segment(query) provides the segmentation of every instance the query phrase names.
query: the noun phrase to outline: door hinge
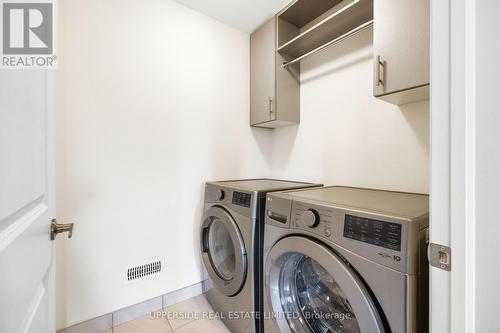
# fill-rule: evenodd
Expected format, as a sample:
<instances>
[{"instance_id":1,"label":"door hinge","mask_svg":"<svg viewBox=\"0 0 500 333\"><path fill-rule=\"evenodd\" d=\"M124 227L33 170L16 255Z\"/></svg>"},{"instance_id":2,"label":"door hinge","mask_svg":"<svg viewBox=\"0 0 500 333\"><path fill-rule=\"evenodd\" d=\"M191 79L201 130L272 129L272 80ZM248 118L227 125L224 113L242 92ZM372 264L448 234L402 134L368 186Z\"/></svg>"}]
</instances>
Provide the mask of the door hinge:
<instances>
[{"instance_id":1,"label":"door hinge","mask_svg":"<svg viewBox=\"0 0 500 333\"><path fill-rule=\"evenodd\" d=\"M451 271L451 248L440 244L429 243L427 254L430 265L434 267L439 268L446 271Z\"/></svg>"}]
</instances>

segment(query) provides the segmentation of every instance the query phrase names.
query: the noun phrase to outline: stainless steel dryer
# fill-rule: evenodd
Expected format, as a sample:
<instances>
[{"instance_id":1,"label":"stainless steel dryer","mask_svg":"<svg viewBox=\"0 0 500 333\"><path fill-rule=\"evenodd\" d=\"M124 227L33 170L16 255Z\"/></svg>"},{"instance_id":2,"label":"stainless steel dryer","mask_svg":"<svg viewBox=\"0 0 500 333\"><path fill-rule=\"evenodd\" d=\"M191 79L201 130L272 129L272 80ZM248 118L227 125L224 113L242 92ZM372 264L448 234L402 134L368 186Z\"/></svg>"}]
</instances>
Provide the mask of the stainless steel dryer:
<instances>
[{"instance_id":1,"label":"stainless steel dryer","mask_svg":"<svg viewBox=\"0 0 500 333\"><path fill-rule=\"evenodd\" d=\"M272 191L306 188L322 185L306 183L267 179L253 179L249 180L225 181L207 183L205 187L205 208L201 230L201 246L203 262L208 274L208 289L205 294L209 302L218 313L229 329L234 333L247 332L262 332L262 324L258 316L262 312L263 284L262 270L263 262L262 252L263 244L263 231L266 193Z\"/></svg>"},{"instance_id":2,"label":"stainless steel dryer","mask_svg":"<svg viewBox=\"0 0 500 333\"><path fill-rule=\"evenodd\" d=\"M428 235L428 195L344 187L326 187L318 189L267 194L264 254L265 266L264 312L265 318L265 332L298 333L306 332L417 333L428 332L428 264L426 254Z\"/></svg>"}]
</instances>

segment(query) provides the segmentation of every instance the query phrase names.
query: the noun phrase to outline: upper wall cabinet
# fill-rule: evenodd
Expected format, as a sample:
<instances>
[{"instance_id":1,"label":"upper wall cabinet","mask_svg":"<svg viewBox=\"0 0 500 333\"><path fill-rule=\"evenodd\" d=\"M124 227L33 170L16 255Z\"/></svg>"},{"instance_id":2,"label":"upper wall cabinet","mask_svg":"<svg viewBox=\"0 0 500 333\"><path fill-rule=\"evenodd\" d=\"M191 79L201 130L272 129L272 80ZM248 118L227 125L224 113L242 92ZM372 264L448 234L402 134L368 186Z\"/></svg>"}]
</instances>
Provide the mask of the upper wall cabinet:
<instances>
[{"instance_id":1,"label":"upper wall cabinet","mask_svg":"<svg viewBox=\"0 0 500 333\"><path fill-rule=\"evenodd\" d=\"M283 56L276 52L277 38L277 18L274 17L256 30L250 37L251 57L251 110L250 121L252 126L270 128L298 124L300 120L300 93L299 89L300 79L300 63L283 69L282 64L286 60Z\"/></svg>"},{"instance_id":2,"label":"upper wall cabinet","mask_svg":"<svg viewBox=\"0 0 500 333\"><path fill-rule=\"evenodd\" d=\"M351 35L370 27L373 21L373 0L293 0L273 18L258 29L251 36L251 125L271 128L299 123L300 117L300 60L328 46L341 41Z\"/></svg>"},{"instance_id":3,"label":"upper wall cabinet","mask_svg":"<svg viewBox=\"0 0 500 333\"><path fill-rule=\"evenodd\" d=\"M373 90L375 96L395 104L405 104L429 98L430 54L430 31L429 0L374 0L374 78Z\"/></svg>"}]
</instances>

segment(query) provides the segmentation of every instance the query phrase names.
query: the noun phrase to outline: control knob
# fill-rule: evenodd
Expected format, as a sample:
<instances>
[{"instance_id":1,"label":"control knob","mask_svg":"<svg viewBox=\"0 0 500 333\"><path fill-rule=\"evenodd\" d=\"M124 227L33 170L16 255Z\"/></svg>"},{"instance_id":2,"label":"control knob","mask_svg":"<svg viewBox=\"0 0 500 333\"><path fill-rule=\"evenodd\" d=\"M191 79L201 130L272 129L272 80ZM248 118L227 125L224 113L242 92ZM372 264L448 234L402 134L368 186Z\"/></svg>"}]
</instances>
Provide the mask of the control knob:
<instances>
[{"instance_id":1,"label":"control knob","mask_svg":"<svg viewBox=\"0 0 500 333\"><path fill-rule=\"evenodd\" d=\"M216 199L220 201L222 201L225 197L225 191L221 189L218 189L215 194Z\"/></svg>"},{"instance_id":2,"label":"control knob","mask_svg":"<svg viewBox=\"0 0 500 333\"><path fill-rule=\"evenodd\" d=\"M302 217L302 221L304 225L310 228L316 228L320 221L320 217L318 212L316 210L312 209L308 209L303 213Z\"/></svg>"}]
</instances>

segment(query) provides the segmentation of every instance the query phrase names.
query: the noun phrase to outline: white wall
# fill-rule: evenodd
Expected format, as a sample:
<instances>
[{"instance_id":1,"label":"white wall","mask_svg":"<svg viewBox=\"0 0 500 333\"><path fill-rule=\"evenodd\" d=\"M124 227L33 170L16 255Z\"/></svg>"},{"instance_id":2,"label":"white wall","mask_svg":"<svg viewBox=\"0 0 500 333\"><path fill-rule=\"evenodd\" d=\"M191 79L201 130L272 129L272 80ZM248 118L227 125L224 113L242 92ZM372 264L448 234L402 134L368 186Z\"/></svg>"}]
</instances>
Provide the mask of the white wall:
<instances>
[{"instance_id":1,"label":"white wall","mask_svg":"<svg viewBox=\"0 0 500 333\"><path fill-rule=\"evenodd\" d=\"M428 102L419 102L398 107L373 97L372 90L372 30L370 29L340 43L301 62L301 121L300 126L282 128L274 130L272 141L272 161L273 177L314 180L326 184L346 185L428 193L429 151L429 111Z\"/></svg>"},{"instance_id":2,"label":"white wall","mask_svg":"<svg viewBox=\"0 0 500 333\"><path fill-rule=\"evenodd\" d=\"M130 0L73 0L59 2L59 68L57 72L57 215L59 222L75 222L74 238L70 240L57 239L58 328L64 327L201 281L198 238L202 199L203 183L208 180L269 175L270 131L249 128L249 36L167 0L134 1ZM126 268L159 259L164 261L164 273L159 278L128 284L124 283Z\"/></svg>"},{"instance_id":3,"label":"white wall","mask_svg":"<svg viewBox=\"0 0 500 333\"><path fill-rule=\"evenodd\" d=\"M57 263L58 279L58 327L64 327L199 282L201 278L198 239L202 200L203 182L214 179L264 176L421 192L428 192L428 102L397 107L372 97L371 31L367 31L302 62L301 125L273 130L249 128L249 36L167 0L149 0L146 5L142 2L127 0L74 0L59 2L59 68L57 72L57 216L60 222L75 222L74 238L70 240L58 239ZM160 258L164 261L166 271L158 278L132 284L124 284L126 268Z\"/></svg>"}]
</instances>

